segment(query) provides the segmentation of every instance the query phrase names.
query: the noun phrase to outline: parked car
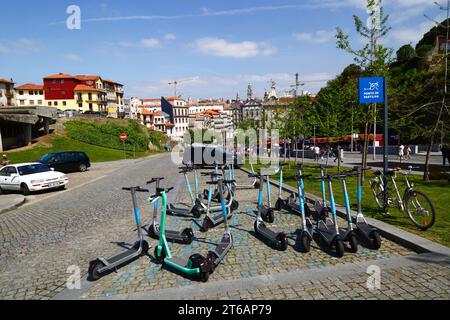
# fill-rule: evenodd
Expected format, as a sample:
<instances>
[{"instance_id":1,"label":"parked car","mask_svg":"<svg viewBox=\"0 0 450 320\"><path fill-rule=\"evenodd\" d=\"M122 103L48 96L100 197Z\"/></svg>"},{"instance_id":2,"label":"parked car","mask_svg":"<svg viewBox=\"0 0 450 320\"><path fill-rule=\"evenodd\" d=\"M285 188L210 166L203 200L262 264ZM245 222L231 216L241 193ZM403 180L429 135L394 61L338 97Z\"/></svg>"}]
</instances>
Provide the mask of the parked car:
<instances>
[{"instance_id":1,"label":"parked car","mask_svg":"<svg viewBox=\"0 0 450 320\"><path fill-rule=\"evenodd\" d=\"M73 172L85 172L91 165L90 160L85 152L77 151L67 151L63 152L50 153L45 155L36 161L46 165L58 171L66 173Z\"/></svg>"},{"instance_id":2,"label":"parked car","mask_svg":"<svg viewBox=\"0 0 450 320\"><path fill-rule=\"evenodd\" d=\"M0 194L4 191L21 191L24 195L28 195L32 192L44 190L59 189L64 189L69 180L65 174L60 172L55 171L48 166L40 163L25 163L23 164L10 165L3 167L0 171Z\"/></svg>"},{"instance_id":3,"label":"parked car","mask_svg":"<svg viewBox=\"0 0 450 320\"><path fill-rule=\"evenodd\" d=\"M184 153L183 160L184 163L193 163L197 165L208 166L213 166L215 161L219 164L229 163L234 160L234 164L238 167L244 163L243 156L238 153L232 153L225 150L221 146L198 144L192 144L194 145L187 146Z\"/></svg>"}]
</instances>

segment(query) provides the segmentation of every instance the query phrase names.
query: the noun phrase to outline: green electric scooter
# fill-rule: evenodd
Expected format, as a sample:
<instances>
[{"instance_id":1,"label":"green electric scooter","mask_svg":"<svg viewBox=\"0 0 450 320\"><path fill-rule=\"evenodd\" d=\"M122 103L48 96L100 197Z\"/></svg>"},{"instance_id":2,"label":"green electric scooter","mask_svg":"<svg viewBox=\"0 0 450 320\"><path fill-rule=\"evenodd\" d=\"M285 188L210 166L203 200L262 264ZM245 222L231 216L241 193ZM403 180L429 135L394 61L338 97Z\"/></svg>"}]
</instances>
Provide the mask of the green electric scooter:
<instances>
[{"instance_id":1,"label":"green electric scooter","mask_svg":"<svg viewBox=\"0 0 450 320\"><path fill-rule=\"evenodd\" d=\"M166 225L167 203L167 193L174 189L172 188L167 189L161 188L157 188L156 195L152 196L153 201L157 201L158 197L162 201L162 205L160 225L160 233L159 242L155 249L154 254L157 263L160 264L164 263L169 267L186 275L198 278L203 282L208 282L209 276L213 269L210 261L203 256L197 253L192 255L188 258L172 256L166 237Z\"/></svg>"}]
</instances>

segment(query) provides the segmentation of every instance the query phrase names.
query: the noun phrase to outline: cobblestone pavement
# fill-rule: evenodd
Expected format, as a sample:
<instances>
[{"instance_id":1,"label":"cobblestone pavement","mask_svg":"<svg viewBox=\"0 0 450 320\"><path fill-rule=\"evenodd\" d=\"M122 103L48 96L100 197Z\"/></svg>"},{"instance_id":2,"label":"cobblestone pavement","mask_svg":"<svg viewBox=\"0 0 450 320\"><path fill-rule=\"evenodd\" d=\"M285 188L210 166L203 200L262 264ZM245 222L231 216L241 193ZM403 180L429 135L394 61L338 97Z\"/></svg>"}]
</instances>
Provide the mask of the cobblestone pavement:
<instances>
[{"instance_id":1,"label":"cobblestone pavement","mask_svg":"<svg viewBox=\"0 0 450 320\"><path fill-rule=\"evenodd\" d=\"M283 299L348 298L385 298L413 298L409 294L420 293L420 297L434 296L449 299L449 265L444 263L415 262L412 266L410 260L422 256L384 238L380 251L373 251L361 246L357 254L346 253L342 259L335 258L332 253L324 251L316 243L309 254L298 253L292 248L296 230L300 225L300 218L287 212L277 214L273 227L289 233L291 245L286 252L275 251L264 244L253 234L254 212L257 190L240 190L237 197L241 205L231 222L234 239L234 247L206 284L182 277L155 264L152 256L144 257L93 283L83 281L81 290L64 290L68 275L67 268L72 265L79 266L84 277L89 261L99 255L108 256L117 251L117 243L130 240L135 235L130 196L120 188L129 185L143 185L151 176L166 175L165 186L174 185L179 187L183 183L167 155L141 161L130 167L125 167L100 180L50 199L0 215L0 299L45 299L66 297L86 299L137 298L153 298L164 297L164 292L187 293L182 297L200 299ZM223 230L220 226L204 234L199 231L202 220L178 217L168 217L168 228L173 229L182 229L190 225L194 230L196 238L191 246L170 244L175 255L186 256L196 252L204 254L220 240ZM361 264L388 263L396 259L408 259L383 271L382 288L390 288L393 294L375 294L366 289L367 274ZM151 211L144 194L138 196L144 222L150 222ZM175 190L170 196L177 202L186 201L187 195L182 185L178 194ZM267 277L272 280L259 287L251 284L261 278ZM272 188L272 201L276 200L277 189ZM238 180L246 181L244 174L240 173ZM157 243L153 240L148 240L153 248ZM402 295L396 295L401 289L407 292ZM341 271L353 267L349 274ZM168 299L175 298L177 294L169 294ZM317 271L322 274L311 277Z\"/></svg>"},{"instance_id":2,"label":"cobblestone pavement","mask_svg":"<svg viewBox=\"0 0 450 320\"><path fill-rule=\"evenodd\" d=\"M253 232L253 225L255 218L253 211L257 195L257 190L239 190L237 195L240 205L239 211L230 222L235 245L210 279L208 285L214 286L235 281L239 284L243 281L261 276L287 274L301 270L319 270L331 267L339 268L348 265L355 265L369 261L386 261L399 257L416 257L415 253L383 238L382 248L378 251L372 251L360 245L357 255L347 252L343 258L337 258L314 243L310 253L304 254L296 252L293 248L295 232L300 226L300 218L287 212L277 214L273 228L289 233L290 246L286 252L280 252L272 249L258 239ZM216 299L222 298L251 299L314 298L323 290L322 298L348 298L346 287L335 286L341 281L350 286L356 285L355 292L364 294L355 297L363 298L367 295L374 296L364 287L368 276L364 271L346 278L338 279L329 279L313 284L293 284L289 282L282 286L268 286L267 290L272 290L268 296L259 290L250 292L246 291L246 285L241 285L241 290L228 292L220 289L208 297L197 294L204 285L174 273L154 263L152 256L122 269L117 273L101 279L82 293L78 298L87 299L110 299L127 297L158 298L158 292L175 288L171 292L177 292L185 287L187 294L182 297L203 299L207 298ZM171 244L171 249L176 256L187 256L197 252L205 255L219 240L223 231L223 227L218 227L205 234L199 231L202 219L192 221L180 219L170 221L171 229L181 229L190 225L194 230L196 238L191 246ZM429 271L436 279L436 284L441 290L440 297L449 297L448 284L449 265L435 269L429 266ZM392 270L385 279L403 279L402 270ZM187 193L180 192L176 201L187 201ZM272 187L272 201L275 202L278 190ZM299 295L307 285L309 295ZM392 285L403 286L402 281L392 281ZM245 177L240 172L238 180L245 181ZM181 296L169 294L168 299ZM442 277L447 277L447 283L442 282ZM332 282L335 289L330 289L330 282ZM383 295L374 295L378 298L383 298ZM150 243L154 246L158 243L154 241ZM340 220L340 225L345 221Z\"/></svg>"},{"instance_id":3,"label":"cobblestone pavement","mask_svg":"<svg viewBox=\"0 0 450 320\"><path fill-rule=\"evenodd\" d=\"M164 173L167 183L173 183L179 178L170 160L170 155L163 155L147 159L133 161L107 176L90 184L50 198L0 215L0 299L49 299L65 288L68 275L66 272L68 267L74 265L80 267L82 274L86 273L89 261L99 255L110 255L118 250L117 243L131 240L135 227L132 210L131 197L129 193L121 190L123 186L142 185L153 176ZM150 221L150 210L145 210L147 194L138 194L144 221Z\"/></svg>"}]
</instances>

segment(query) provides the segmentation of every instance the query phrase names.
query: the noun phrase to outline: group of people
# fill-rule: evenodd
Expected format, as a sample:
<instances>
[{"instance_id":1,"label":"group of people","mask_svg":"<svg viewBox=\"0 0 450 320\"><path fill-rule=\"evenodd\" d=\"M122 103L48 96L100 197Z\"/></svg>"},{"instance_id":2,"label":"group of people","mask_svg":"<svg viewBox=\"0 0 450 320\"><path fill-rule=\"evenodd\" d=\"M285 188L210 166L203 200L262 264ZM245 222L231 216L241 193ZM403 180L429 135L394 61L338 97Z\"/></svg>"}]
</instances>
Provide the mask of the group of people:
<instances>
[{"instance_id":1,"label":"group of people","mask_svg":"<svg viewBox=\"0 0 450 320\"><path fill-rule=\"evenodd\" d=\"M405 146L406 145L401 144L398 148L398 154L400 162L401 162L404 160L411 160L411 151L412 153L411 147L409 144Z\"/></svg>"},{"instance_id":2,"label":"group of people","mask_svg":"<svg viewBox=\"0 0 450 320\"><path fill-rule=\"evenodd\" d=\"M314 151L314 158L316 162L323 161L324 161L324 156L325 158L327 151L329 156L335 157L334 162L338 161L343 162L341 148L339 147L335 148L331 147L321 148L320 146L316 145L309 148Z\"/></svg>"}]
</instances>

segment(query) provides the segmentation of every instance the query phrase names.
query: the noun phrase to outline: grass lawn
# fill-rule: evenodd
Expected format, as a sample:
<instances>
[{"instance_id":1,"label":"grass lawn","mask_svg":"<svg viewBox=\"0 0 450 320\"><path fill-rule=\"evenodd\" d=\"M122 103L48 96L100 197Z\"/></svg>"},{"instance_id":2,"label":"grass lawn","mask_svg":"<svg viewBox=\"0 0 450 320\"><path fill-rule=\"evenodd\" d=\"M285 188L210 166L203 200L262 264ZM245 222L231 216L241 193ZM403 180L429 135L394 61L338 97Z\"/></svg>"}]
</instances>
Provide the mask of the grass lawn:
<instances>
[{"instance_id":1,"label":"grass lawn","mask_svg":"<svg viewBox=\"0 0 450 320\"><path fill-rule=\"evenodd\" d=\"M123 150L111 149L92 145L61 136L54 135L50 136L49 135L51 147L47 147L41 144L39 144L30 149L16 152L12 151L6 152L12 163L32 162L35 161L42 156L48 153L60 151L82 151L86 152L93 163L98 162L115 161L124 159L124 154ZM136 152L136 158L148 156L156 152ZM131 159L135 157L133 152L126 152L127 159Z\"/></svg>"},{"instance_id":2,"label":"grass lawn","mask_svg":"<svg viewBox=\"0 0 450 320\"><path fill-rule=\"evenodd\" d=\"M450 246L450 211L448 202L450 197L450 182L446 181L437 181L423 182L421 176L410 176L410 181L414 183L416 189L425 193L432 201L436 211L436 220L434 226L426 231L422 231L415 227L408 217L406 213L401 213L397 208L391 207L390 211L390 215L383 215L374 200L370 186L370 181L373 176L367 172L366 178L366 182L363 188L363 211L364 215L377 219L444 245ZM321 196L321 186L320 181L311 178L305 181L305 191L314 195ZM347 178L347 185L353 210L356 209L356 177ZM337 204L344 204L341 182L337 181L333 183L333 189ZM296 174L295 164L293 162L291 166L286 166L284 170L284 177L292 176ZM306 174L313 174L314 178L320 176L319 169L306 165L304 172ZM402 175L398 175L396 180L400 191L402 195L405 188L404 180ZM296 187L297 185L296 181L284 178L284 182L289 185ZM337 167L329 169L329 173L337 173ZM279 175L271 177L274 181ZM261 166L255 165L255 170ZM251 168L247 164L246 168Z\"/></svg>"}]
</instances>

